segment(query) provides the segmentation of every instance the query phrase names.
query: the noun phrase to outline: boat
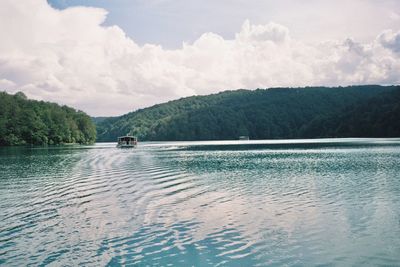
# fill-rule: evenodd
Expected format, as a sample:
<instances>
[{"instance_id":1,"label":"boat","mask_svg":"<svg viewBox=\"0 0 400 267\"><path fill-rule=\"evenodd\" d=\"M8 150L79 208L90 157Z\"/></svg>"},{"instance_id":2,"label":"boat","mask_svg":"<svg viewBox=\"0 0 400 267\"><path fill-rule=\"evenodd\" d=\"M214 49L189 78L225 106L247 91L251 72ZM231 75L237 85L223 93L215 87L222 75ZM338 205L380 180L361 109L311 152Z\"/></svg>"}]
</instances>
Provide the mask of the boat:
<instances>
[{"instance_id":1,"label":"boat","mask_svg":"<svg viewBox=\"0 0 400 267\"><path fill-rule=\"evenodd\" d=\"M239 140L250 140L249 136L239 136Z\"/></svg>"},{"instance_id":2,"label":"boat","mask_svg":"<svg viewBox=\"0 0 400 267\"><path fill-rule=\"evenodd\" d=\"M137 137L128 135L124 136L118 137L118 141L117 146L119 148L132 148L136 147L137 143Z\"/></svg>"}]
</instances>

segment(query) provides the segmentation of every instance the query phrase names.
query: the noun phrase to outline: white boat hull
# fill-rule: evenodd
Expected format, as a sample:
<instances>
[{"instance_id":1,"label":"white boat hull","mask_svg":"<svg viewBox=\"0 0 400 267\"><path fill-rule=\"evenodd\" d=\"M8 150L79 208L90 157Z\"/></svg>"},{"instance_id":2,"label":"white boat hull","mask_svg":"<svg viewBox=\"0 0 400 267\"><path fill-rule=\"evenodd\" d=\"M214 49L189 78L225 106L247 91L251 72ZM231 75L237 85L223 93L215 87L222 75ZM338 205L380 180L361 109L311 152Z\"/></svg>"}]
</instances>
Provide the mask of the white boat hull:
<instances>
[{"instance_id":1,"label":"white boat hull","mask_svg":"<svg viewBox=\"0 0 400 267\"><path fill-rule=\"evenodd\" d=\"M123 144L119 144L118 143L117 148L133 148L136 146L134 145Z\"/></svg>"},{"instance_id":2,"label":"white boat hull","mask_svg":"<svg viewBox=\"0 0 400 267\"><path fill-rule=\"evenodd\" d=\"M137 139L136 137L127 135L128 136L124 136L118 137L117 149L118 148L132 148L136 147L137 143Z\"/></svg>"}]
</instances>

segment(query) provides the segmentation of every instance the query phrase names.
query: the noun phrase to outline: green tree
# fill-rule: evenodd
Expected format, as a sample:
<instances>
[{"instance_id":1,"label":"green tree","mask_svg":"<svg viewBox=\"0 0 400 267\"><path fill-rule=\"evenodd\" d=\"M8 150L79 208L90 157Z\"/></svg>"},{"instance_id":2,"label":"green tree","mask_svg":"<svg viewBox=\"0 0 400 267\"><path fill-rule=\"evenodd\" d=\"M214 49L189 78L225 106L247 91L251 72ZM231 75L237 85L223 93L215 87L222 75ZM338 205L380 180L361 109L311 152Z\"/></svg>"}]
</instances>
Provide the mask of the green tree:
<instances>
[{"instance_id":1,"label":"green tree","mask_svg":"<svg viewBox=\"0 0 400 267\"><path fill-rule=\"evenodd\" d=\"M96 131L95 126L90 117L84 113L65 106L61 107L57 104L39 101L28 100L25 95L21 92L12 95L2 92L0 95L0 145L20 145L29 144L34 145L57 144L76 142L79 143L94 143L96 136Z\"/></svg>"}]
</instances>

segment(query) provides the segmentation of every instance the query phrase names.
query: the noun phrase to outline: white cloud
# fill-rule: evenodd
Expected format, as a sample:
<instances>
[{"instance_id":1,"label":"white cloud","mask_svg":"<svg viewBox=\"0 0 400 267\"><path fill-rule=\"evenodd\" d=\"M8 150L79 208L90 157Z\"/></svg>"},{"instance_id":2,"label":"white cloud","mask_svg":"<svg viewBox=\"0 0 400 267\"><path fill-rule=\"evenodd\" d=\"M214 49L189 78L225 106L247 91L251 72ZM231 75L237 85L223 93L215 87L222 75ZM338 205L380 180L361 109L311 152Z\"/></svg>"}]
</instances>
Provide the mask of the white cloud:
<instances>
[{"instance_id":1,"label":"white cloud","mask_svg":"<svg viewBox=\"0 0 400 267\"><path fill-rule=\"evenodd\" d=\"M168 50L156 45L148 44L139 46L117 26L102 26L107 14L104 9L79 7L69 8L61 11L51 8L45 0L40 1L36 0L17 1L5 0L0 3L0 35L3 39L0 43L0 89L12 92L23 90L29 97L54 101L70 105L88 112L92 115L115 115L127 112L137 108L189 95L214 93L225 89L248 88L260 88L280 86L339 85L366 83L379 83L388 84L400 82L400 33L388 30L366 43L360 43L353 40L319 42L310 44L291 37L288 28L275 23L270 23L263 25L253 25L247 20L234 38L229 40L213 33L205 33L192 43L184 43L180 49Z\"/></svg>"},{"instance_id":2,"label":"white cloud","mask_svg":"<svg viewBox=\"0 0 400 267\"><path fill-rule=\"evenodd\" d=\"M243 25L241 30L236 36L236 40L244 42L261 42L270 41L276 43L284 43L290 41L289 34L289 30L285 27L281 25L273 23L270 23L266 25L251 25L249 20L246 20Z\"/></svg>"},{"instance_id":3,"label":"white cloud","mask_svg":"<svg viewBox=\"0 0 400 267\"><path fill-rule=\"evenodd\" d=\"M392 50L397 53L400 53L400 31L396 33L391 30L387 30L378 36L380 37L378 37L382 45L387 48Z\"/></svg>"},{"instance_id":4,"label":"white cloud","mask_svg":"<svg viewBox=\"0 0 400 267\"><path fill-rule=\"evenodd\" d=\"M15 83L9 80L5 79L0 79L0 88L11 88L15 86Z\"/></svg>"}]
</instances>

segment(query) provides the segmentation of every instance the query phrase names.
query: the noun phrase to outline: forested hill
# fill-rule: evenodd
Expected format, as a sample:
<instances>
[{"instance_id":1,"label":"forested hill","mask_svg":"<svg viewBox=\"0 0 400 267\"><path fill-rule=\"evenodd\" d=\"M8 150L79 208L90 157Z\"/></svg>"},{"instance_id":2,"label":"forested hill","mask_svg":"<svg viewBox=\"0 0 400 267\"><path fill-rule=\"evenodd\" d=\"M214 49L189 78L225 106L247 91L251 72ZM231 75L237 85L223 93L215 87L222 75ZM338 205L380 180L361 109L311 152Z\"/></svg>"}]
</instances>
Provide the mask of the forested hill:
<instances>
[{"instance_id":1,"label":"forested hill","mask_svg":"<svg viewBox=\"0 0 400 267\"><path fill-rule=\"evenodd\" d=\"M89 116L82 112L66 106L60 106L54 103L40 101L28 100L24 94L20 92L14 95L7 94L6 92L0 92L0 145L23 145L28 144L39 145L50 144L73 143L93 143L96 138L96 129L94 124Z\"/></svg>"},{"instance_id":2,"label":"forested hill","mask_svg":"<svg viewBox=\"0 0 400 267\"><path fill-rule=\"evenodd\" d=\"M400 137L400 86L397 89L387 92L382 93L364 102L348 106L340 112L325 116L320 116L307 125L308 126L302 133L302 137L310 137L319 136L324 137L329 136L352 137L364 136L369 137Z\"/></svg>"},{"instance_id":3,"label":"forested hill","mask_svg":"<svg viewBox=\"0 0 400 267\"><path fill-rule=\"evenodd\" d=\"M363 137L388 136L400 136L399 126L398 98L400 87L396 86L372 86L357 86L330 88L322 87L261 89L252 91L246 90L227 91L213 95L188 97L143 109L121 116L102 120L97 124L98 141L115 141L118 136L128 133L138 136L140 140L207 140L236 139L242 135L246 135L253 139L303 138L356 136Z\"/></svg>"}]
</instances>

